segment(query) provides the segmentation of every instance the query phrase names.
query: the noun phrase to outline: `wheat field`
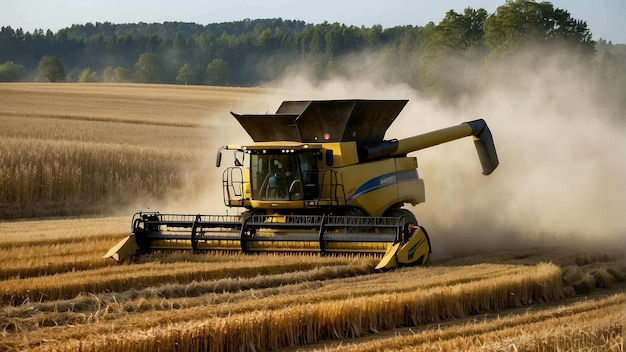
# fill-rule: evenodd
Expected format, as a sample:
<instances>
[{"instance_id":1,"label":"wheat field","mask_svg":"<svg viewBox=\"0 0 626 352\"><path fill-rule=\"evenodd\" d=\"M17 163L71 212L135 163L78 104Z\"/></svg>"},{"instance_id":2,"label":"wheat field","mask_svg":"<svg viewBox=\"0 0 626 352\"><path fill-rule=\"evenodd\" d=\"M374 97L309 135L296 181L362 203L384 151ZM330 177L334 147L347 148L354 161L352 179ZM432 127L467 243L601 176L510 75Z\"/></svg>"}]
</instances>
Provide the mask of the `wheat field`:
<instances>
[{"instance_id":1,"label":"wheat field","mask_svg":"<svg viewBox=\"0 0 626 352\"><path fill-rule=\"evenodd\" d=\"M322 350L339 351L623 351L626 268L624 253L589 253L560 248L536 248L437 260L424 267L403 268L383 273L373 271L377 258L306 255L250 255L215 253L155 253L138 258L135 263L116 264L101 258L106 250L128 234L135 199L164 197L190 183L207 184L208 170L195 164L207 164L207 152L212 155L217 134L223 133L216 119L248 101L262 101L276 92L260 89L135 85L75 84L0 84L0 204L0 277L0 350L75 351L208 351Z\"/></svg>"},{"instance_id":2,"label":"wheat field","mask_svg":"<svg viewBox=\"0 0 626 352\"><path fill-rule=\"evenodd\" d=\"M101 215L133 203L137 198L161 198L166 190L179 188L185 184L192 184L201 191L211 183L206 181L207 169L211 167L206 157L217 149L209 136L222 133L214 121L222 118L230 120L229 111L247 101L253 101L267 93L258 89L133 85L78 84L77 85L0 84L0 162L0 219L51 216L86 215Z\"/></svg>"}]
</instances>

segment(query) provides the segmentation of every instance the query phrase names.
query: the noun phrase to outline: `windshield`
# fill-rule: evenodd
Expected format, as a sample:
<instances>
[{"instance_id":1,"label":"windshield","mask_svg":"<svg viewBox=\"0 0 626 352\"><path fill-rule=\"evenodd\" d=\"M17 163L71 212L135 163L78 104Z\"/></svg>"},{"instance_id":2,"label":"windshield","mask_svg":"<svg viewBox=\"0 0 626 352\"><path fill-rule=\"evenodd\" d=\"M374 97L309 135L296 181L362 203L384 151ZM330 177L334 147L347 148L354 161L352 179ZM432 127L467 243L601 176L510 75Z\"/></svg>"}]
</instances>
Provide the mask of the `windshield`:
<instances>
[{"instance_id":1,"label":"windshield","mask_svg":"<svg viewBox=\"0 0 626 352\"><path fill-rule=\"evenodd\" d=\"M314 152L310 151L299 153L288 152L286 153L280 150L274 151L261 151L251 155L251 180L253 195L253 199L266 200L298 200L303 199L303 188L304 182L308 184L317 181L317 170Z\"/></svg>"}]
</instances>

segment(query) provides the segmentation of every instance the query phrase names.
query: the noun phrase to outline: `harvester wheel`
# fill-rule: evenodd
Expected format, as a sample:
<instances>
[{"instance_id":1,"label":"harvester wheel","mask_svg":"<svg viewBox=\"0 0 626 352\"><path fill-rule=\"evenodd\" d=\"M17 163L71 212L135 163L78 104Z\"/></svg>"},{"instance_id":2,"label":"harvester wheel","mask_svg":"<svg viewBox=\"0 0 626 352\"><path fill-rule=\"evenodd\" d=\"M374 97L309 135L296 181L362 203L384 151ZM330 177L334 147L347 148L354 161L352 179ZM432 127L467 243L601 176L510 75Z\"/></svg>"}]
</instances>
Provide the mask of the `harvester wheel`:
<instances>
[{"instance_id":1,"label":"harvester wheel","mask_svg":"<svg viewBox=\"0 0 626 352\"><path fill-rule=\"evenodd\" d=\"M357 207L349 207L345 209L341 212L342 217L343 216L350 217L366 217L367 215L363 210ZM372 229L362 226L354 226L356 227L351 227L347 228L347 232L358 233L370 232L373 230Z\"/></svg>"},{"instance_id":2,"label":"harvester wheel","mask_svg":"<svg viewBox=\"0 0 626 352\"><path fill-rule=\"evenodd\" d=\"M343 216L352 217L363 217L367 216L365 212L361 209L357 207L349 207L345 209L341 212L342 217Z\"/></svg>"},{"instance_id":3,"label":"harvester wheel","mask_svg":"<svg viewBox=\"0 0 626 352\"><path fill-rule=\"evenodd\" d=\"M390 209L385 212L384 216L395 217L405 217L406 221L405 224L404 234L402 242L404 243L408 242L418 226L418 222L414 214L410 211L406 209L402 208L398 208L394 209Z\"/></svg>"},{"instance_id":4,"label":"harvester wheel","mask_svg":"<svg viewBox=\"0 0 626 352\"><path fill-rule=\"evenodd\" d=\"M383 216L390 217L400 217L404 216L406 218L406 222L407 224L411 224L417 226L418 224L417 220L414 214L410 211L406 209L402 208L397 208L399 209L391 209L387 210Z\"/></svg>"}]
</instances>

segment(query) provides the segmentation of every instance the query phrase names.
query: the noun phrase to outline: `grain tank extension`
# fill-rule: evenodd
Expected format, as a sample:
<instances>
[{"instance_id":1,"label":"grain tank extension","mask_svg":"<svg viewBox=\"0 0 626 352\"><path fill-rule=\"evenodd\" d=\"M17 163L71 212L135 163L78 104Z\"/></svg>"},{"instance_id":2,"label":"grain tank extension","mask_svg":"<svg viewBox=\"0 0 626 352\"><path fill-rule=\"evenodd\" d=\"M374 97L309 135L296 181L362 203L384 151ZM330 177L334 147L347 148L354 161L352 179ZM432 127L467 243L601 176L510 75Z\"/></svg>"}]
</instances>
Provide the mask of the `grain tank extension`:
<instances>
[{"instance_id":1,"label":"grain tank extension","mask_svg":"<svg viewBox=\"0 0 626 352\"><path fill-rule=\"evenodd\" d=\"M491 133L485 121L481 119L403 139L384 140L385 133L406 104L408 100L331 100L327 101L284 101L275 114L232 114L254 141L248 145L226 145L217 150L217 167L221 165L223 152L233 152L233 165L225 169L222 179L223 201L226 206L241 209L240 215L209 215L163 214L156 212L139 212L133 216L130 235L108 251L104 257L117 260L151 251L184 249L196 251L294 252L375 254L382 257L377 269L387 269L402 265L415 265L427 263L431 250L428 235L405 205L416 205L425 201L424 182L418 177L417 160L408 153L472 135L484 175L490 175L499 164Z\"/></svg>"}]
</instances>

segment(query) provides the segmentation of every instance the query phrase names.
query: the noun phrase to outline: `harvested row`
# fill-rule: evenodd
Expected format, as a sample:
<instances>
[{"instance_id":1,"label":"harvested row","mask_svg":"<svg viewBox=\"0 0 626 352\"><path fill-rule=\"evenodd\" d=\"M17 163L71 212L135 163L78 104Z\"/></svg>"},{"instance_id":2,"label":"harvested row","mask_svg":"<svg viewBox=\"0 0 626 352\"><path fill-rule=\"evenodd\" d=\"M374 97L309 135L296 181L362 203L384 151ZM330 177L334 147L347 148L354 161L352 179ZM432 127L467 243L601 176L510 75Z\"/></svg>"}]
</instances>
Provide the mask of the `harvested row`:
<instances>
[{"instance_id":1,"label":"harvested row","mask_svg":"<svg viewBox=\"0 0 626 352\"><path fill-rule=\"evenodd\" d=\"M360 343L356 342L333 348L324 347L325 351L345 352L394 351L569 351L622 351L623 342L624 305L626 301L626 295L620 294L603 299L586 301L568 306L545 309L535 312L531 310L521 314L494 317L478 323L470 324L456 324L434 330L430 329L404 336L399 336Z\"/></svg>"},{"instance_id":2,"label":"harvested row","mask_svg":"<svg viewBox=\"0 0 626 352\"><path fill-rule=\"evenodd\" d=\"M95 293L127 290L133 288L140 288L169 283L188 283L193 281L212 280L228 277L249 277L294 271L309 270L321 265L329 266L345 264L346 259L336 258L321 258L304 260L300 257L264 256L264 265L258 265L257 261L245 260L246 256L241 255L238 263L201 263L187 262L167 264L155 263L148 263L129 266L111 266L85 271L64 273L48 276L25 279L12 279L3 281L3 289L0 305L19 305L29 301L40 301L72 298L82 293Z\"/></svg>"},{"instance_id":3,"label":"harvested row","mask_svg":"<svg viewBox=\"0 0 626 352\"><path fill-rule=\"evenodd\" d=\"M127 222L127 218L107 218L103 219L65 220L44 220L28 222L5 222L0 224L0 233L4 233L0 241L0 281L12 278L23 278L99 268L113 265L112 261L106 261L99 257L109 248L127 234L123 231L129 226L122 226Z\"/></svg>"},{"instance_id":4,"label":"harvested row","mask_svg":"<svg viewBox=\"0 0 626 352\"><path fill-rule=\"evenodd\" d=\"M306 256L289 256L285 257L278 255L249 256L241 255L229 256L208 254L204 256L192 256L186 255L190 258L195 257L204 261L198 263L184 262L165 263L151 262L130 266L111 266L101 259L97 262L103 265L90 271L81 271L62 273L50 276L35 277L27 279L15 278L4 281L1 304L19 305L26 301L35 301L71 298L83 292L94 293L116 291L166 284L185 284L193 281L214 280L229 276L250 277L261 274L271 274L294 271L308 270L320 265L328 266L345 264L351 260L347 258ZM500 275L502 271L515 272L521 267L508 266L470 269L464 275L450 274L451 278L446 280L449 276L437 276L433 282L429 281L430 276L423 277L419 280L398 280L394 274L377 277L375 280L384 282L358 282L351 286L350 292L355 292L356 287L364 287L368 294L375 294L388 291L390 285L384 283L392 283L394 292L410 291L417 287L437 286L443 284L449 285L468 281L488 279ZM334 295L336 288L331 288ZM323 292L317 292L321 297Z\"/></svg>"},{"instance_id":5,"label":"harvested row","mask_svg":"<svg viewBox=\"0 0 626 352\"><path fill-rule=\"evenodd\" d=\"M159 326L167 327L174 322L186 322L200 320L218 316L225 317L235 314L242 314L263 309L282 309L287 304L298 304L311 295L328 280L368 274L370 266L360 265L344 265L322 267L307 271L242 278L230 278L198 284L192 283L183 288L177 287L146 288L141 290L97 295L82 295L71 300L44 302L32 302L18 307L4 306L0 312L0 330L9 333L5 341L8 346L20 346L27 340L35 343L52 338L64 340L82 339L90 335L126 331L131 334L137 329L147 329ZM169 299L161 295L161 292L178 297L177 299ZM283 295L291 296L286 302L282 300Z\"/></svg>"},{"instance_id":6,"label":"harvested row","mask_svg":"<svg viewBox=\"0 0 626 352\"><path fill-rule=\"evenodd\" d=\"M117 240L117 236L106 236L101 239L95 239L90 242L86 241L67 244L41 245L35 246L19 246L9 249L0 249L0 280L12 278L24 278L47 275L53 275L59 273L92 269L114 265L113 261L105 261L97 255L100 253L104 253L110 245Z\"/></svg>"},{"instance_id":7,"label":"harvested row","mask_svg":"<svg viewBox=\"0 0 626 352\"><path fill-rule=\"evenodd\" d=\"M474 313L503 309L529 303L558 299L562 293L560 268L551 264L541 264L514 275L508 275L484 281L470 282L449 287L441 287L398 294L390 293L305 304L293 304L281 309L254 311L244 314L185 323L175 323L170 326L137 331L131 336L125 333L94 336L80 342L76 341L67 348L76 348L78 343L84 351L119 351L132 349L137 351L163 349L168 346L185 350L213 351L232 350L266 350L297 345L302 345L331 338L355 337L372 332L403 326L408 326L468 315Z\"/></svg>"},{"instance_id":8,"label":"harvested row","mask_svg":"<svg viewBox=\"0 0 626 352\"><path fill-rule=\"evenodd\" d=\"M60 237L52 239L23 239L22 241L8 242L9 241L0 242L0 250L9 251L18 251L25 253L26 251L35 250L39 247L64 246L62 251L75 250L76 246L102 241L120 240L126 236L126 233L120 233L118 234L97 234L79 237L67 236L69 237ZM61 251L53 251L51 252L40 253L39 255L53 255ZM5 261L14 260L3 256L0 260ZM23 238L28 236L22 235Z\"/></svg>"},{"instance_id":9,"label":"harvested row","mask_svg":"<svg viewBox=\"0 0 626 352\"><path fill-rule=\"evenodd\" d=\"M402 291L414 292L423 289L449 286L453 282L478 282L477 273L483 273L486 278L526 271L527 267L504 265L480 265L464 267L411 268L378 275L354 276L368 273L373 262L360 259L347 266L323 266L309 271L260 276L249 278L229 278L212 281L194 282L186 285L174 284L151 287L137 291L118 292L111 294L80 296L70 301L33 303L17 307L4 307L4 313L9 319L0 324L5 330L18 331L25 330L34 332L40 327L70 324L74 327L61 333L56 332L51 335L63 334L66 338L77 338L90 334L106 333L112 329L110 325L136 327L144 326L151 327L176 321L202 320L209 316L226 316L260 310L272 310L281 309L287 305L343 300L370 296L383 291L389 294ZM86 322L98 322L98 325L78 325ZM420 280L406 279L420 276ZM243 257L253 259L265 256ZM313 256L303 260L315 260ZM407 282L413 287L406 288ZM257 265L264 265L262 260ZM182 258L182 254L175 256Z\"/></svg>"},{"instance_id":10,"label":"harvested row","mask_svg":"<svg viewBox=\"0 0 626 352\"><path fill-rule=\"evenodd\" d=\"M71 305L58 302L29 303L28 309L14 308L5 308L7 315L17 319L24 325L30 319L42 321L51 319L46 314L62 311L66 312L63 319L54 318L57 324L75 322L85 315L93 313L93 307L106 307L107 317L99 319L116 319L117 322L124 321L127 326L139 326L143 320L156 324L164 316L169 320L182 321L196 318L201 319L207 316L227 316L233 314L240 314L260 309L273 310L282 308L286 305L351 299L370 296L384 293L393 294L457 285L463 282L488 281L499 274L506 275L516 274L528 268L493 265L486 265L463 268L430 268L426 270L418 268L382 275L369 275L373 262L359 260L346 265L326 266L306 271L285 273L245 278L228 278L183 284L170 284L138 290L131 290L109 294L82 296L73 299ZM485 278L479 279L463 280L479 270L485 274ZM420 274L424 280L407 280L406 277ZM142 313L142 316L128 317L127 313ZM176 310L165 315L158 311ZM198 306L205 306L198 317ZM392 276L392 280L380 280L380 278ZM506 272L502 273L502 267L509 267Z\"/></svg>"},{"instance_id":11,"label":"harvested row","mask_svg":"<svg viewBox=\"0 0 626 352\"><path fill-rule=\"evenodd\" d=\"M66 243L83 242L88 242L93 238L99 239L110 236L118 236L120 240L124 234L128 234L130 227L130 220L128 216L121 217L84 218L76 219L55 219L20 221L8 221L0 222L0 249L12 248L20 246L41 245L50 245Z\"/></svg>"},{"instance_id":12,"label":"harvested row","mask_svg":"<svg viewBox=\"0 0 626 352\"><path fill-rule=\"evenodd\" d=\"M193 255L188 252L179 252L167 255L157 254L141 257L138 264L112 267L135 269L137 278L144 275L144 266L157 265L163 267L181 265L235 265L246 263L252 267L260 267L272 263L276 257L282 260L322 261L311 270L292 272L285 268L281 273L246 277L227 277L178 283L176 279L171 282L154 283L150 286L128 289L124 288L108 293L88 294L84 292L69 300L31 301L24 305L2 307L0 325L6 349L34 348L46 340L45 348L56 345L55 341L86 341L91 336L107 336L112 333L129 336L155 330L167 330L173 326L195 325L204 321L239 317L243 319L251 314L278 314L288 306L298 307L323 303L354 301L375 297L414 294L458 287L470 284L489 286L492 279L514 277L532 270L533 266L483 264L460 266L450 263L444 266L432 266L401 269L377 275L367 275L376 260L364 258L322 258L312 256L218 255L214 253L203 255ZM81 234L62 231L63 235L44 232L53 222L42 222L39 230L39 222L33 222L32 231L37 234L28 236L52 243L57 239L69 247L87 242ZM586 261L599 264L607 260L615 262L616 258L600 257ZM21 223L3 223L0 227L20 228ZM84 276L99 276L99 270L83 271ZM344 261L342 265L328 265L328 259ZM127 228L127 218L121 218L122 228ZM527 304L522 301L516 302L510 297L512 304ZM92 230L86 225L86 234ZM485 263L485 256L479 261Z\"/></svg>"}]
</instances>

